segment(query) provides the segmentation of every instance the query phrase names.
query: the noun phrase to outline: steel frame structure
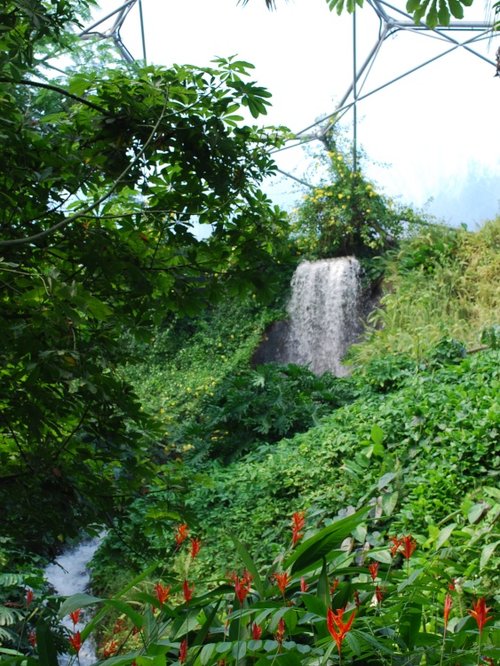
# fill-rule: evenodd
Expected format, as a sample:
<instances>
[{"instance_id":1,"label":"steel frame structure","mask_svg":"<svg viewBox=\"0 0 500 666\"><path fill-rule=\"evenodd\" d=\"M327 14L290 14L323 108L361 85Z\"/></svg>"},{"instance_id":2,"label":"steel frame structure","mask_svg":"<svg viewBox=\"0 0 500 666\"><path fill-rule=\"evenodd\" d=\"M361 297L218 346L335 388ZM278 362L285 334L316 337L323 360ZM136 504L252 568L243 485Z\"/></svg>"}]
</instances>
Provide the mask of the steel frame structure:
<instances>
[{"instance_id":1,"label":"steel frame structure","mask_svg":"<svg viewBox=\"0 0 500 666\"><path fill-rule=\"evenodd\" d=\"M121 36L121 29L128 15L134 6L138 3L139 8L141 29L143 54L144 61L146 61L146 51L144 27L142 8L142 0L127 0L114 10L103 17L81 32L78 36L82 39L97 39L101 40L108 39L112 40L121 55L126 62L131 63L135 62L135 59L125 45ZM114 19L112 24L108 29L101 31L97 29L105 24L110 18Z\"/></svg>"},{"instance_id":2,"label":"steel frame structure","mask_svg":"<svg viewBox=\"0 0 500 666\"><path fill-rule=\"evenodd\" d=\"M489 64L498 72L498 54L496 63L473 48L478 42L500 36L500 32L493 31L493 24L486 21L453 21L447 26L439 26L431 28L421 23L416 24L410 14L385 0L365 0L377 15L379 22L378 37L362 64L358 67L357 56L358 45L356 9L352 15L352 82L332 113L326 115L295 134L285 147L273 151L280 152L316 140L323 141L334 125L349 111L353 110L353 163L356 170L357 152L357 105L361 101L460 48ZM399 75L367 92L363 92L371 69L385 40L399 32L412 32L440 40L446 48L440 53L407 70ZM123 58L131 64L136 61L123 42L120 31L132 8L138 3L144 63L146 60L146 45L142 7L142 0L126 0L121 5L80 33L82 39L96 38L112 40ZM461 32L473 33L463 41L458 39L452 35ZM288 173L278 169L284 175L310 187L308 183ZM97 29L113 17L112 26L103 32ZM311 133L316 127L320 130Z\"/></svg>"},{"instance_id":3,"label":"steel frame structure","mask_svg":"<svg viewBox=\"0 0 500 666\"><path fill-rule=\"evenodd\" d=\"M367 4L375 11L379 20L379 30L378 37L362 64L358 66L357 55L356 12L353 13L353 77L352 82L333 112L323 117L296 134L297 145L312 140L323 140L329 131L351 108L354 114L353 130L354 134L354 144L356 144L356 108L358 103L424 67L461 48L496 68L496 63L473 48L476 43L500 35L494 32L492 23L476 21L455 21L446 26L431 28L423 24L416 24L408 13L394 6L385 0L367 0ZM367 92L362 92L371 69L384 42L391 36L402 31L417 33L439 39L447 47L440 53L403 72L403 73ZM464 40L456 39L452 34L457 32L472 32L473 35ZM321 131L308 135L307 133L319 126Z\"/></svg>"}]
</instances>

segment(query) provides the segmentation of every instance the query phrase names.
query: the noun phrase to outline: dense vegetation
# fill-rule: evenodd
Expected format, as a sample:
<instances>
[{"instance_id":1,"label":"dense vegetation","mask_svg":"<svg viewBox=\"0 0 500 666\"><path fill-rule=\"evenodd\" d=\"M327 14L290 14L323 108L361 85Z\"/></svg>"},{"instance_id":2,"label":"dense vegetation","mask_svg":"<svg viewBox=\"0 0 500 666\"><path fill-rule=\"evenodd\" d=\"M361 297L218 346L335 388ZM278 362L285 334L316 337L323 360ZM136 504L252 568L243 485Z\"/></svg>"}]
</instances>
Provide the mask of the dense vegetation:
<instances>
[{"instance_id":1,"label":"dense vegetation","mask_svg":"<svg viewBox=\"0 0 500 666\"><path fill-rule=\"evenodd\" d=\"M275 170L269 151L281 143L284 131L247 125L238 114L243 105L254 118L266 111L269 93L248 79L250 64L222 58L211 68L177 66L170 69L97 63L49 79L50 56L73 43L71 28L92 2L9 2L2 7L0 213L2 354L0 470L0 660L10 666L56 666L58 654L70 651L76 662L83 642L95 633L100 641L98 657L110 666L259 664L492 664L499 657L491 609L498 587L498 491L500 218L475 231L445 229L391 203L354 166L335 136L325 141L326 180L300 203L290 220L259 189L263 177ZM285 317L290 275L300 259L339 256L349 251L363 260L365 291L378 300L362 340L350 350L353 373L345 378L315 375L298 365L254 364L255 353L271 324ZM109 530L92 565L94 593L60 599L47 589L42 566L61 546L105 526ZM83 628L81 610L89 605L95 613ZM207 225L211 233L201 238L196 225ZM59 621L70 614L69 628Z\"/></svg>"}]
</instances>

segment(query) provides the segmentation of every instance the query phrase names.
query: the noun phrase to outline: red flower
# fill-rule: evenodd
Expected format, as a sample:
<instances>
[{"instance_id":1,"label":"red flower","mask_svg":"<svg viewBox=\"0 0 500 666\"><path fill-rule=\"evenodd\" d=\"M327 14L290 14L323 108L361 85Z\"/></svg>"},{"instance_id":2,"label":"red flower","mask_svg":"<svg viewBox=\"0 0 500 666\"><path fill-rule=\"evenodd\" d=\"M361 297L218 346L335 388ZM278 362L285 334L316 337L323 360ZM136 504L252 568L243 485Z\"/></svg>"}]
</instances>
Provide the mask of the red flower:
<instances>
[{"instance_id":1,"label":"red flower","mask_svg":"<svg viewBox=\"0 0 500 666\"><path fill-rule=\"evenodd\" d=\"M192 599L193 591L194 593L195 586L190 587L188 581L184 579L183 586L183 593L186 604L187 603Z\"/></svg>"},{"instance_id":2,"label":"red flower","mask_svg":"<svg viewBox=\"0 0 500 666\"><path fill-rule=\"evenodd\" d=\"M306 593L309 588L309 586L305 580L305 579L303 576L300 581L300 588L301 592Z\"/></svg>"},{"instance_id":3,"label":"red flower","mask_svg":"<svg viewBox=\"0 0 500 666\"><path fill-rule=\"evenodd\" d=\"M483 627L493 616L488 616L487 613L492 609L486 606L485 597L480 597L473 606L473 609L467 612L475 619L478 626L479 632L482 633Z\"/></svg>"},{"instance_id":4,"label":"red flower","mask_svg":"<svg viewBox=\"0 0 500 666\"><path fill-rule=\"evenodd\" d=\"M73 626L77 625L80 619L81 611L80 609L77 609L68 614L71 620L72 620Z\"/></svg>"},{"instance_id":5,"label":"red flower","mask_svg":"<svg viewBox=\"0 0 500 666\"><path fill-rule=\"evenodd\" d=\"M255 640L259 640L261 637L262 633L262 629L258 624L254 623L253 622L252 629L252 638Z\"/></svg>"},{"instance_id":6,"label":"red flower","mask_svg":"<svg viewBox=\"0 0 500 666\"><path fill-rule=\"evenodd\" d=\"M370 575L373 581L375 581L378 575L379 563L375 561L370 564L368 568L369 570Z\"/></svg>"},{"instance_id":7,"label":"red flower","mask_svg":"<svg viewBox=\"0 0 500 666\"><path fill-rule=\"evenodd\" d=\"M168 599L170 594L171 586L165 586L158 582L154 587L157 598L159 602L163 605Z\"/></svg>"},{"instance_id":8,"label":"red flower","mask_svg":"<svg viewBox=\"0 0 500 666\"><path fill-rule=\"evenodd\" d=\"M115 623L113 628L113 632L114 634L119 633L125 628L125 620L122 618L118 618Z\"/></svg>"},{"instance_id":9,"label":"red flower","mask_svg":"<svg viewBox=\"0 0 500 666\"><path fill-rule=\"evenodd\" d=\"M26 592L25 603L26 601L26 607L29 607L31 604L34 598L34 594L32 590L30 589L29 588Z\"/></svg>"},{"instance_id":10,"label":"red flower","mask_svg":"<svg viewBox=\"0 0 500 666\"><path fill-rule=\"evenodd\" d=\"M444 619L444 625L445 629L447 628L448 620L451 608L452 608L453 602L452 596L450 594L446 594L444 604L444 613L443 611Z\"/></svg>"},{"instance_id":11,"label":"red flower","mask_svg":"<svg viewBox=\"0 0 500 666\"><path fill-rule=\"evenodd\" d=\"M390 550L392 558L393 557L394 557L402 544L402 540L394 536L389 537L389 538L393 543L393 545Z\"/></svg>"},{"instance_id":12,"label":"red flower","mask_svg":"<svg viewBox=\"0 0 500 666\"><path fill-rule=\"evenodd\" d=\"M191 541L191 558L194 559L198 554L200 550L201 546L201 540L198 538L192 538Z\"/></svg>"},{"instance_id":13,"label":"red flower","mask_svg":"<svg viewBox=\"0 0 500 666\"><path fill-rule=\"evenodd\" d=\"M285 622L283 618L281 618L278 623L277 631L276 632L275 636L275 640L281 645L283 641L285 634L286 629Z\"/></svg>"},{"instance_id":14,"label":"red flower","mask_svg":"<svg viewBox=\"0 0 500 666\"><path fill-rule=\"evenodd\" d=\"M28 637L28 641L33 648L35 648L37 644L36 630L33 630L29 632Z\"/></svg>"},{"instance_id":15,"label":"red flower","mask_svg":"<svg viewBox=\"0 0 500 666\"><path fill-rule=\"evenodd\" d=\"M78 654L81 648L82 644L81 635L79 631L78 631L73 634L73 635L69 637L69 642L71 646L75 651Z\"/></svg>"},{"instance_id":16,"label":"red flower","mask_svg":"<svg viewBox=\"0 0 500 666\"><path fill-rule=\"evenodd\" d=\"M340 582L338 578L335 578L330 586L330 593L331 595L335 594L336 591Z\"/></svg>"},{"instance_id":17,"label":"red flower","mask_svg":"<svg viewBox=\"0 0 500 666\"><path fill-rule=\"evenodd\" d=\"M292 546L294 546L301 540L304 535L301 531L305 526L305 511L300 511L294 513L292 517Z\"/></svg>"},{"instance_id":18,"label":"red flower","mask_svg":"<svg viewBox=\"0 0 500 666\"><path fill-rule=\"evenodd\" d=\"M105 659L110 657L116 653L118 649L118 643L117 641L113 639L106 644L103 650L103 658L106 658Z\"/></svg>"},{"instance_id":19,"label":"red flower","mask_svg":"<svg viewBox=\"0 0 500 666\"><path fill-rule=\"evenodd\" d=\"M188 644L187 639L185 639L181 642L179 652L179 662L184 664L187 658Z\"/></svg>"},{"instance_id":20,"label":"red flower","mask_svg":"<svg viewBox=\"0 0 500 666\"><path fill-rule=\"evenodd\" d=\"M285 595L286 588L289 583L291 579L287 572L280 573L274 573L272 576L276 583L283 596Z\"/></svg>"},{"instance_id":21,"label":"red flower","mask_svg":"<svg viewBox=\"0 0 500 666\"><path fill-rule=\"evenodd\" d=\"M384 595L384 593L383 588L377 585L375 589L375 596L377 603L381 603L383 599Z\"/></svg>"},{"instance_id":22,"label":"red flower","mask_svg":"<svg viewBox=\"0 0 500 666\"><path fill-rule=\"evenodd\" d=\"M410 535L402 537L401 541L402 549L403 547L402 553L405 559L409 559L415 550L417 546L417 541Z\"/></svg>"},{"instance_id":23,"label":"red flower","mask_svg":"<svg viewBox=\"0 0 500 666\"><path fill-rule=\"evenodd\" d=\"M241 578L235 573L230 574L230 578L233 582L236 596L240 604L242 604L249 593L251 588L251 583L253 578L249 572L245 570Z\"/></svg>"},{"instance_id":24,"label":"red flower","mask_svg":"<svg viewBox=\"0 0 500 666\"><path fill-rule=\"evenodd\" d=\"M453 580L449 583L448 588L451 591L455 591L456 588L455 579L451 579Z\"/></svg>"},{"instance_id":25,"label":"red flower","mask_svg":"<svg viewBox=\"0 0 500 666\"><path fill-rule=\"evenodd\" d=\"M340 655L341 651L342 643L346 635L350 630L357 611L352 613L348 621L344 624L343 615L346 608L342 608L335 611L329 608L327 612L327 624L328 630L335 641Z\"/></svg>"},{"instance_id":26,"label":"red flower","mask_svg":"<svg viewBox=\"0 0 500 666\"><path fill-rule=\"evenodd\" d=\"M178 548L180 547L182 543L186 540L188 536L189 528L187 524L184 523L177 526L175 536L175 540Z\"/></svg>"}]
</instances>

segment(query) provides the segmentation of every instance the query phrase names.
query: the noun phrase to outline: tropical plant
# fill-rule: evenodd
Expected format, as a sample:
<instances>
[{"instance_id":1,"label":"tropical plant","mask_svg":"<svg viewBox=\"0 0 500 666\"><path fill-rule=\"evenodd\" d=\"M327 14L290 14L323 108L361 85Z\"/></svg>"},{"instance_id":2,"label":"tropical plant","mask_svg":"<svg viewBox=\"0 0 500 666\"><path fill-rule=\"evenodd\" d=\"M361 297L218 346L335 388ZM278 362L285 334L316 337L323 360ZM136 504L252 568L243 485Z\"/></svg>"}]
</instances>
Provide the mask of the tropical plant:
<instances>
[{"instance_id":1,"label":"tropical plant","mask_svg":"<svg viewBox=\"0 0 500 666\"><path fill-rule=\"evenodd\" d=\"M80 593L63 601L59 609L59 617L71 616L76 626L82 607L95 606L99 610L83 630L67 630L67 648L77 657L82 647L110 611L121 613L99 647L99 658L110 665L155 662L198 665L233 664L356 664L451 663L465 665L494 663L500 652L494 641L493 613L485 594L481 574L493 554L494 544L483 545L499 512L498 500L495 506L482 507L480 515L489 521L472 546L469 533L448 522L427 540L413 534L388 535L380 531L384 514L366 505L330 519L319 531L310 528L305 511L293 514L289 545L266 572L258 570L247 548L234 536L234 553L241 561L225 578L208 585L196 579L192 568L204 543L197 537L192 537L186 524L178 525L174 536L180 567L175 573L158 563L127 584L113 599L103 599ZM37 626L36 637L41 639L39 647L3 650L2 661L19 665L29 652L32 664L50 665L58 645ZM480 567L474 562L464 568L463 554L478 550L482 552Z\"/></svg>"},{"instance_id":2,"label":"tropical plant","mask_svg":"<svg viewBox=\"0 0 500 666\"><path fill-rule=\"evenodd\" d=\"M391 259L385 263L385 274L380 305L370 316L363 341L351 349L350 358L354 364L362 364L372 359L384 359L387 355L402 354L421 361L442 338L452 338L473 349L477 349L484 331L494 331L497 324L500 307L500 218L485 223L476 233L465 229L449 229L445 227L429 227L410 238L403 240Z\"/></svg>"},{"instance_id":3,"label":"tropical plant","mask_svg":"<svg viewBox=\"0 0 500 666\"><path fill-rule=\"evenodd\" d=\"M395 246L409 223L423 222L411 209L398 206L388 198L378 193L374 185L364 177L358 166L354 166L351 153L341 147L340 140L331 133L324 141L326 151L319 156L319 161L327 170L328 174L323 183L304 196L303 202L292 212L292 230L299 253L314 258L341 256L353 254L360 258L371 257L382 254L390 248Z\"/></svg>"},{"instance_id":4,"label":"tropical plant","mask_svg":"<svg viewBox=\"0 0 500 666\"><path fill-rule=\"evenodd\" d=\"M201 69L189 66L128 68L124 64L91 68L54 78L51 58L69 43L80 11L88 10L89 2L26 3L9 0L1 9L0 58L2 160L0 166L0 295L3 342L1 356L0 500L9 533L30 547L48 549L56 538L74 534L89 521L106 515L116 501L123 504L154 472L153 450L163 427L145 414L119 368L129 347L122 344L123 333L146 336L153 325L176 313L195 313L222 292L237 295L249 290L267 289L271 264L286 248L286 221L259 188L262 178L275 170L268 149L280 143L279 131L246 125L238 114L242 105L255 117L266 112L270 94L247 78L251 65L241 61L218 59L214 66ZM210 231L203 239L197 231L198 223Z\"/></svg>"}]
</instances>

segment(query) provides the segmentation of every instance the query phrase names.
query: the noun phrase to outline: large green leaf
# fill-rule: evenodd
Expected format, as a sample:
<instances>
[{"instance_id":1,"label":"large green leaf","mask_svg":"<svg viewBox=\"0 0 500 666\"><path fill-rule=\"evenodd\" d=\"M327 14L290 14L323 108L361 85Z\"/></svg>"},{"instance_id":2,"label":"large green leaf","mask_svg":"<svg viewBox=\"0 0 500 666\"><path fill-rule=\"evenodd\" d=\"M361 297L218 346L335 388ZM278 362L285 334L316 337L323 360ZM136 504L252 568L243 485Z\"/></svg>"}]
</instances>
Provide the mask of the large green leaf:
<instances>
[{"instance_id":1,"label":"large green leaf","mask_svg":"<svg viewBox=\"0 0 500 666\"><path fill-rule=\"evenodd\" d=\"M346 537L364 520L370 509L369 507L363 507L351 515L340 519L320 531L302 543L284 562L284 569L292 568L292 572L296 572L316 562L318 562L331 551L338 548Z\"/></svg>"},{"instance_id":2,"label":"large green leaf","mask_svg":"<svg viewBox=\"0 0 500 666\"><path fill-rule=\"evenodd\" d=\"M41 666L58 666L57 651L54 639L49 626L45 621L39 620L36 630L37 644L37 650Z\"/></svg>"},{"instance_id":3,"label":"large green leaf","mask_svg":"<svg viewBox=\"0 0 500 666\"><path fill-rule=\"evenodd\" d=\"M102 598L84 593L77 593L72 595L65 600L59 609L58 616L61 618L78 609L84 608L88 606L97 604L103 602Z\"/></svg>"}]
</instances>

